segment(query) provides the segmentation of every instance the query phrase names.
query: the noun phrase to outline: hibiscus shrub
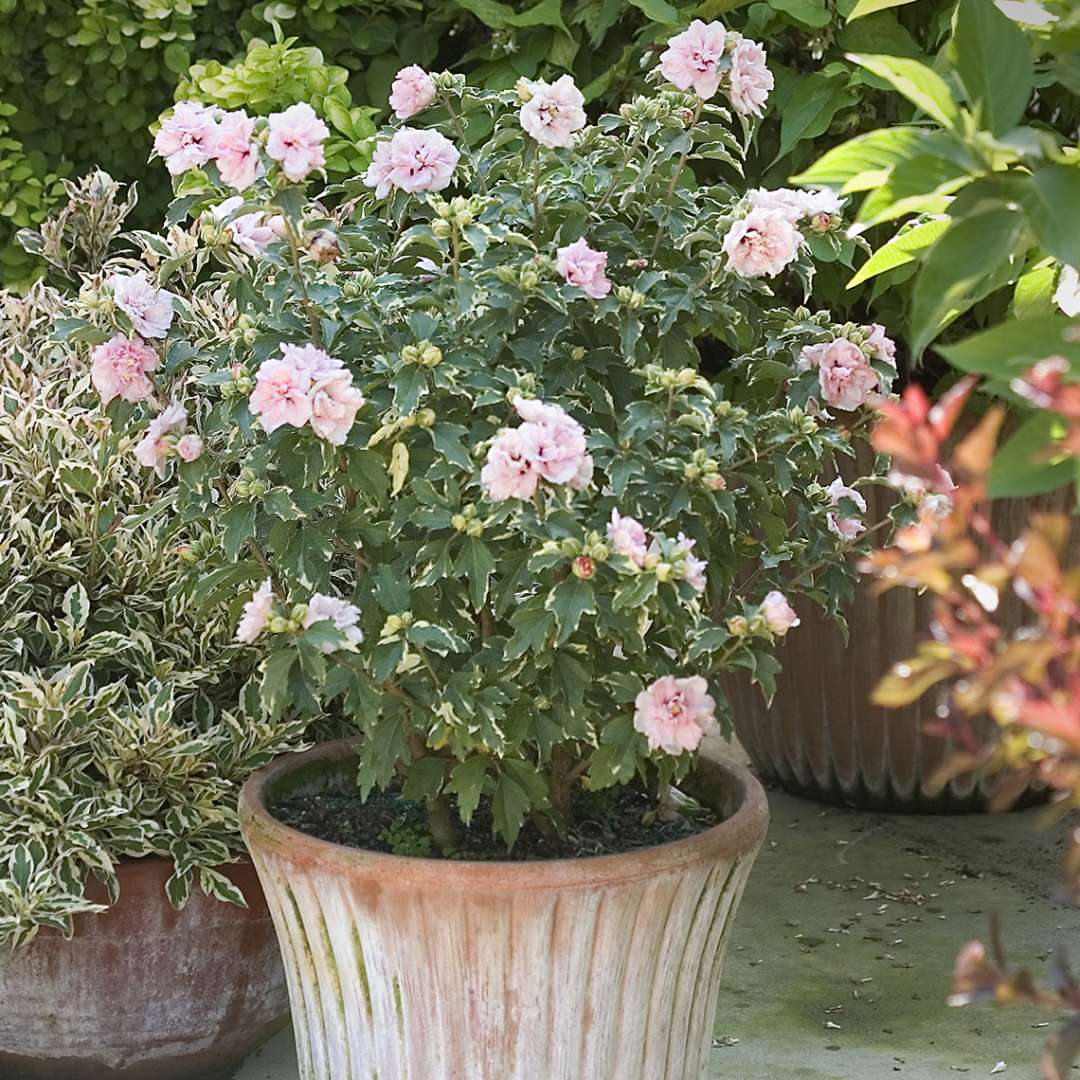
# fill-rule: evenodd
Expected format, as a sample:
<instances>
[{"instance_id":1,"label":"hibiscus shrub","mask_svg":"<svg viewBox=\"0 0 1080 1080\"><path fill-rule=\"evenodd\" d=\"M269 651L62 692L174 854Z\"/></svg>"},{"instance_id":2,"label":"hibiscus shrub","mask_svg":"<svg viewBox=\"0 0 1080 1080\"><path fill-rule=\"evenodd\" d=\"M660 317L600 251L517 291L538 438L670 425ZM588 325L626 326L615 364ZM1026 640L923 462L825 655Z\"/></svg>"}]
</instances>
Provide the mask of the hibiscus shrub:
<instances>
[{"instance_id":1,"label":"hibiscus shrub","mask_svg":"<svg viewBox=\"0 0 1080 1080\"><path fill-rule=\"evenodd\" d=\"M700 22L670 42L654 81L667 84L589 125L573 80L523 83L514 91L477 91L456 75L407 69L396 79L391 103L400 122L379 134L368 173L308 198L303 178L321 165L324 130L302 107L252 122L206 110L179 110L195 127L162 134L158 146L182 188L164 235L132 234L150 273L121 258L84 283L85 319L60 328L91 349L93 377L117 424L137 428L140 460L162 472L161 492L185 519L213 527L229 564L202 573L196 592L208 600L234 595L239 639L261 652L263 702L272 715L342 709L357 724L360 794L393 784L427 805L433 836L445 852L483 799L490 800L496 833L512 845L527 819L546 830L567 825L576 785L597 789L638 780L656 793L685 777L702 736L728 718L718 675L740 668L771 694L778 642L797 622L787 598L802 591L834 610L846 591L847 555L860 534L858 490L827 483L890 377L890 344L879 329L833 325L828 313L783 309L769 286L777 274L810 283L814 250L840 243L840 204L828 195L739 190L740 164L771 81L754 44ZM703 161L729 177L706 185L694 175ZM470 146L463 133L485 129L490 136Z\"/></svg>"}]
</instances>

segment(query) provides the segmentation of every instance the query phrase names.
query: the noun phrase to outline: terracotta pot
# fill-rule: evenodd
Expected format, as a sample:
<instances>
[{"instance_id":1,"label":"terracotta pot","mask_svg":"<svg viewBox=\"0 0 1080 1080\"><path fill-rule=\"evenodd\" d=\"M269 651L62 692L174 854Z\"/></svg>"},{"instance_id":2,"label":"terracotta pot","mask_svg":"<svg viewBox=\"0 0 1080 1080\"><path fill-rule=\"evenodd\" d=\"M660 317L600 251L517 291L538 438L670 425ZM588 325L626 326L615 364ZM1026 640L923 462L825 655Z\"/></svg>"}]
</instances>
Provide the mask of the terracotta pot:
<instances>
[{"instance_id":1,"label":"terracotta pot","mask_svg":"<svg viewBox=\"0 0 1080 1080\"><path fill-rule=\"evenodd\" d=\"M915 655L918 641L928 635L932 600L903 587L875 596L871 580L862 580L847 611L848 637L813 604L805 601L795 605L803 623L786 638L776 657L783 666L772 708L766 708L760 692L742 677L727 683L737 735L760 775L791 793L862 809L920 813L975 812L986 810L991 789L985 776L968 773L939 790L929 783L952 749L948 740L926 733L923 726L934 718L938 700L932 692L908 708L887 710L870 704L871 693L881 676L895 663ZM998 534L1010 542L1022 533L1032 513L1049 510L1069 512L1073 499L1071 489L1038 498L996 501L991 515ZM1027 609L1010 591L1001 597L1004 625L1020 626ZM887 514L890 496L880 488L867 489L868 521L880 520ZM1044 791L1032 788L1016 805L1021 806L1044 798ZM1070 556L1080 560L1080 546L1074 533Z\"/></svg>"},{"instance_id":2,"label":"terracotta pot","mask_svg":"<svg viewBox=\"0 0 1080 1080\"><path fill-rule=\"evenodd\" d=\"M766 796L757 781L739 766L704 762L703 775L726 815L722 824L689 839L620 855L526 863L480 863L399 857L338 846L290 829L270 816L266 806L286 793L338 790L355 782L355 752L345 741L281 759L249 780L241 796L242 826L278 928L292 1000L301 1080L667 1080L701 1080L710 1047L723 951L741 894L767 825Z\"/></svg>"},{"instance_id":3,"label":"terracotta pot","mask_svg":"<svg viewBox=\"0 0 1080 1080\"><path fill-rule=\"evenodd\" d=\"M242 889L250 906L246 910L208 898L196 889L184 911L176 912L167 901L163 887L173 868L170 860L151 858L121 864L119 902L104 913L76 916L74 938L67 942L59 932L45 929L27 946L0 956L0 1076L5 1080L216 1080L233 1076L249 1053L288 1022L288 999L272 923L255 872L249 864L226 867L223 871ZM104 891L93 882L91 896L104 903Z\"/></svg>"}]
</instances>

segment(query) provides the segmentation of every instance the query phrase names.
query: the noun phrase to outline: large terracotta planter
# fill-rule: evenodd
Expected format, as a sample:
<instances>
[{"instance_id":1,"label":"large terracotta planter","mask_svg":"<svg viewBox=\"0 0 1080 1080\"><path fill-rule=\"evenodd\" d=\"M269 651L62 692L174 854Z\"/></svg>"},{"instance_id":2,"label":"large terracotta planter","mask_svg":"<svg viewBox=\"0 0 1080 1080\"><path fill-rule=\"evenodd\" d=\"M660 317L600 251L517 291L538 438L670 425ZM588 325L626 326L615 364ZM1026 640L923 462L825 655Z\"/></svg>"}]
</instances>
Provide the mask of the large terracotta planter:
<instances>
[{"instance_id":1,"label":"large terracotta planter","mask_svg":"<svg viewBox=\"0 0 1080 1080\"><path fill-rule=\"evenodd\" d=\"M250 865L233 865L224 871L243 891L250 906L246 910L207 898L196 889L184 911L176 912L167 902L163 887L172 870L171 861L151 857L120 866L121 900L104 914L76 916L74 938L68 942L57 931L43 930L27 947L0 955L0 1077L4 1080L217 1080L233 1076L246 1056L287 1022L288 1000L278 947L255 872Z\"/></svg>"},{"instance_id":2,"label":"large terracotta planter","mask_svg":"<svg viewBox=\"0 0 1080 1080\"><path fill-rule=\"evenodd\" d=\"M676 843L620 855L529 863L473 863L399 857L341 847L290 829L272 818L266 806L284 793L339 789L355 781L355 755L349 743L334 743L281 759L249 780L241 796L242 825L278 928L292 1001L301 1080L662 1080L700 1080L706 1067L724 948L738 903L768 822L765 794L755 779L738 766L704 762L703 774L728 815L720 826Z\"/></svg>"},{"instance_id":3,"label":"large terracotta planter","mask_svg":"<svg viewBox=\"0 0 1080 1080\"><path fill-rule=\"evenodd\" d=\"M870 704L871 693L882 675L895 663L915 655L918 641L928 635L932 600L903 587L875 595L872 581L863 579L845 612L849 629L847 641L837 623L824 618L814 603L796 604L802 623L787 636L776 656L783 666L771 708L766 708L759 690L742 677L728 682L737 736L761 776L794 794L862 809L922 813L974 812L986 810L992 788L984 776L968 773L938 790L930 781L953 749L946 739L926 733L924 725L934 719L937 700L932 693L910 707L887 710ZM991 515L997 533L1010 542L1022 533L1032 513L1049 510L1069 512L1073 498L1071 489L1039 498L996 501ZM1024 605L1009 591L1001 596L1003 625L1019 626L1026 617ZM869 522L885 517L890 496L881 488L866 490ZM1035 789L1020 799L1019 806L1044 796ZM1070 557L1080 560L1080 546L1074 533Z\"/></svg>"}]
</instances>

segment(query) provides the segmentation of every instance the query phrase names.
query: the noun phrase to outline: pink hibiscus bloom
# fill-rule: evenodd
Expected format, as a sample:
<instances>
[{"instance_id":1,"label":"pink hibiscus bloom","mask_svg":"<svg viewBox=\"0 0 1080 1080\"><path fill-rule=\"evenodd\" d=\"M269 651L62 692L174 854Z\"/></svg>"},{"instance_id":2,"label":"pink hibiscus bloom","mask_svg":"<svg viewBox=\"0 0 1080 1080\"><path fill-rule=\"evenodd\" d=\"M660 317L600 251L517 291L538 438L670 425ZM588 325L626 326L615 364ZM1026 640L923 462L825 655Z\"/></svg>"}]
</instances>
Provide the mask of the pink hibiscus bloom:
<instances>
[{"instance_id":1,"label":"pink hibiscus bloom","mask_svg":"<svg viewBox=\"0 0 1080 1080\"><path fill-rule=\"evenodd\" d=\"M317 436L336 446L344 444L355 421L355 417L365 400L361 392L352 385L352 375L347 369L342 368L324 374L315 379L310 389L311 413L310 423Z\"/></svg>"},{"instance_id":2,"label":"pink hibiscus bloom","mask_svg":"<svg viewBox=\"0 0 1080 1080\"><path fill-rule=\"evenodd\" d=\"M732 53L729 81L729 94L734 110L743 115L760 116L769 95L774 86L774 78L766 65L766 52L759 43L744 39L739 41Z\"/></svg>"},{"instance_id":3,"label":"pink hibiscus bloom","mask_svg":"<svg viewBox=\"0 0 1080 1080\"><path fill-rule=\"evenodd\" d=\"M166 337L173 318L173 294L151 284L144 270L131 275L113 273L107 283L112 287L114 302L128 317L137 333L147 338L162 338Z\"/></svg>"},{"instance_id":4,"label":"pink hibiscus bloom","mask_svg":"<svg viewBox=\"0 0 1080 1080\"><path fill-rule=\"evenodd\" d=\"M329 135L329 130L309 104L303 102L292 105L282 112L271 114L269 118L269 136L266 149L269 156L280 163L284 174L292 182L302 181L312 170L322 168L325 163L323 142Z\"/></svg>"},{"instance_id":5,"label":"pink hibiscus bloom","mask_svg":"<svg viewBox=\"0 0 1080 1080\"><path fill-rule=\"evenodd\" d=\"M438 131L413 129L406 127L396 132L389 142L377 146L365 180L367 186L376 188L376 194L383 198L393 186L409 192L442 190L449 185L460 157L457 147Z\"/></svg>"},{"instance_id":6,"label":"pink hibiscus bloom","mask_svg":"<svg viewBox=\"0 0 1080 1080\"><path fill-rule=\"evenodd\" d=\"M127 402L135 402L147 399L153 394L154 386L146 374L158 367L159 359L156 351L138 338L131 339L117 333L109 341L95 347L91 354L91 381L101 397L102 405L108 405L116 396Z\"/></svg>"},{"instance_id":7,"label":"pink hibiscus bloom","mask_svg":"<svg viewBox=\"0 0 1080 1080\"><path fill-rule=\"evenodd\" d=\"M735 222L726 235L723 247L728 256L728 269L745 278L777 275L796 258L803 236L785 213L771 210L754 209L744 218Z\"/></svg>"},{"instance_id":8,"label":"pink hibiscus bloom","mask_svg":"<svg viewBox=\"0 0 1080 1080\"><path fill-rule=\"evenodd\" d=\"M220 121L213 146L213 154L223 183L237 190L245 190L254 184L258 174L259 162L258 150L253 138L256 121L241 110L226 113Z\"/></svg>"},{"instance_id":9,"label":"pink hibiscus bloom","mask_svg":"<svg viewBox=\"0 0 1080 1080\"><path fill-rule=\"evenodd\" d=\"M480 478L489 498L494 501L503 501L512 498L526 500L531 499L537 490L540 478L525 438L521 428L502 431L492 442Z\"/></svg>"},{"instance_id":10,"label":"pink hibiscus bloom","mask_svg":"<svg viewBox=\"0 0 1080 1080\"><path fill-rule=\"evenodd\" d=\"M520 111L520 123L526 132L544 146L567 148L573 147L573 134L587 124L587 118L583 108L584 98L570 75L564 75L551 84L539 79L528 84L531 95Z\"/></svg>"},{"instance_id":11,"label":"pink hibiscus bloom","mask_svg":"<svg viewBox=\"0 0 1080 1080\"><path fill-rule=\"evenodd\" d=\"M311 377L309 372L286 360L270 359L263 362L256 374L256 385L249 398L249 408L252 414L259 416L262 428L268 434L285 424L300 428L309 422L312 414L312 404L308 394L311 384Z\"/></svg>"},{"instance_id":12,"label":"pink hibiscus bloom","mask_svg":"<svg viewBox=\"0 0 1080 1080\"><path fill-rule=\"evenodd\" d=\"M777 637L783 637L790 629L800 625L800 620L783 593L773 590L766 595L759 609L770 631Z\"/></svg>"},{"instance_id":13,"label":"pink hibiscus bloom","mask_svg":"<svg viewBox=\"0 0 1080 1080\"><path fill-rule=\"evenodd\" d=\"M432 76L417 65L410 65L398 71L392 84L389 104L398 119L406 120L426 109L435 100L437 90Z\"/></svg>"},{"instance_id":14,"label":"pink hibiscus bloom","mask_svg":"<svg viewBox=\"0 0 1080 1080\"><path fill-rule=\"evenodd\" d=\"M706 572L708 563L694 555L693 551L696 541L686 537L681 531L676 538L685 558L685 579L697 593L704 593L707 586Z\"/></svg>"},{"instance_id":15,"label":"pink hibiscus bloom","mask_svg":"<svg viewBox=\"0 0 1080 1080\"><path fill-rule=\"evenodd\" d=\"M828 405L846 411L851 411L868 402L879 384L879 376L868 363L861 348L843 337L823 346L814 347L814 354L819 372L819 380L823 396Z\"/></svg>"},{"instance_id":16,"label":"pink hibiscus bloom","mask_svg":"<svg viewBox=\"0 0 1080 1080\"><path fill-rule=\"evenodd\" d=\"M624 556L639 567L643 567L647 553L647 535L643 526L633 517L620 515L614 508L607 529L607 536L616 552Z\"/></svg>"},{"instance_id":17,"label":"pink hibiscus bloom","mask_svg":"<svg viewBox=\"0 0 1080 1080\"><path fill-rule=\"evenodd\" d=\"M875 358L896 369L896 343L888 337L884 326L875 322L870 327L870 335L868 339L868 344L873 351Z\"/></svg>"},{"instance_id":18,"label":"pink hibiscus bloom","mask_svg":"<svg viewBox=\"0 0 1080 1080\"><path fill-rule=\"evenodd\" d=\"M264 631L272 615L274 598L271 580L267 578L244 606L242 616L238 625L236 638L239 642L247 644L253 643Z\"/></svg>"},{"instance_id":19,"label":"pink hibiscus bloom","mask_svg":"<svg viewBox=\"0 0 1080 1080\"><path fill-rule=\"evenodd\" d=\"M707 24L696 18L686 30L670 39L667 48L660 56L660 69L665 79L681 90L692 90L703 100L711 99L718 91L722 75L720 64L725 52L727 32L719 22L714 21Z\"/></svg>"},{"instance_id":20,"label":"pink hibiscus bloom","mask_svg":"<svg viewBox=\"0 0 1080 1080\"><path fill-rule=\"evenodd\" d=\"M192 168L199 167L212 159L217 136L216 111L196 102L178 102L174 107L172 115L163 120L154 140L154 149L165 162L170 174L178 175Z\"/></svg>"},{"instance_id":21,"label":"pink hibiscus bloom","mask_svg":"<svg viewBox=\"0 0 1080 1080\"><path fill-rule=\"evenodd\" d=\"M360 612L356 606L340 598L316 592L311 597L307 606L307 612L303 620L303 627L308 628L318 622L325 621L331 622L346 640L343 648L354 649L363 639L363 634L358 625ZM327 654L337 651L334 645L327 643L320 646L320 651Z\"/></svg>"},{"instance_id":22,"label":"pink hibiscus bloom","mask_svg":"<svg viewBox=\"0 0 1080 1080\"><path fill-rule=\"evenodd\" d=\"M179 438L176 445L177 454L185 463L190 463L201 457L204 449L203 439L192 432Z\"/></svg>"},{"instance_id":23,"label":"pink hibiscus bloom","mask_svg":"<svg viewBox=\"0 0 1080 1080\"><path fill-rule=\"evenodd\" d=\"M601 299L608 295L611 290L611 283L606 276L608 253L592 249L583 237L571 244L558 249L556 267L559 274L570 284L580 289L593 299Z\"/></svg>"},{"instance_id":24,"label":"pink hibiscus bloom","mask_svg":"<svg viewBox=\"0 0 1080 1080\"><path fill-rule=\"evenodd\" d=\"M159 476L164 477L167 467L167 459L178 448L176 433L184 431L187 421L186 411L183 406L174 402L164 409L150 424L144 437L136 446L134 452L137 459L143 466L154 469Z\"/></svg>"},{"instance_id":25,"label":"pink hibiscus bloom","mask_svg":"<svg viewBox=\"0 0 1080 1080\"><path fill-rule=\"evenodd\" d=\"M843 516L837 512L831 510L827 515L827 527L840 539L848 541L857 538L865 529L864 523L857 518ZM826 488L833 506L838 506L842 499L847 499L856 505L861 512L865 513L868 505L860 492L845 485L839 476Z\"/></svg>"},{"instance_id":26,"label":"pink hibiscus bloom","mask_svg":"<svg viewBox=\"0 0 1080 1080\"><path fill-rule=\"evenodd\" d=\"M650 750L660 750L676 756L685 751L693 751L698 748L704 735L716 731L715 701L708 693L708 684L699 676L684 678L663 676L639 693L635 700L634 728L647 737Z\"/></svg>"}]
</instances>

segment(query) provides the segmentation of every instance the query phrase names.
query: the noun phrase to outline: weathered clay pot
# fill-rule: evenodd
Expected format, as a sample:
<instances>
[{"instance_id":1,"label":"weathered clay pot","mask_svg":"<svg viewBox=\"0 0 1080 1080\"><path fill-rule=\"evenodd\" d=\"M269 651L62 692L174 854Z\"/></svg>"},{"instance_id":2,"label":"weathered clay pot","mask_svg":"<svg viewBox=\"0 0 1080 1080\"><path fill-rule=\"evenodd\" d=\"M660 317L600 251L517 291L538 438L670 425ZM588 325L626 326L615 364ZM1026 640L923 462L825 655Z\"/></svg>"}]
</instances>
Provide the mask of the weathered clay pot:
<instances>
[{"instance_id":1,"label":"weathered clay pot","mask_svg":"<svg viewBox=\"0 0 1080 1080\"><path fill-rule=\"evenodd\" d=\"M173 868L170 860L151 858L124 863L119 869L121 892L119 902L103 914L76 916L74 938L67 942L59 932L45 929L26 947L0 955L0 1076L5 1080L218 1080L233 1076L247 1055L288 1021L288 999L274 929L253 867L236 864L223 871L242 889L250 907L246 910L205 897L197 888L185 909L177 913L168 903L163 887ZM94 882L90 896L104 903L104 892Z\"/></svg>"},{"instance_id":2,"label":"weathered clay pot","mask_svg":"<svg viewBox=\"0 0 1080 1080\"><path fill-rule=\"evenodd\" d=\"M699 835L666 845L620 855L526 863L476 863L400 857L337 846L288 828L271 817L266 806L285 793L339 790L355 781L355 753L345 741L281 759L249 780L241 796L242 825L278 929L291 994L301 1080L700 1080L707 1065L724 947L747 877L765 833L768 812L759 782L738 766L703 761L704 777L726 815L723 823Z\"/></svg>"},{"instance_id":3,"label":"weathered clay pot","mask_svg":"<svg viewBox=\"0 0 1080 1080\"><path fill-rule=\"evenodd\" d=\"M846 611L849 638L811 602L795 603L802 625L788 634L776 657L783 666L771 708L766 708L760 692L742 677L727 683L738 737L760 775L793 794L863 809L921 813L976 812L986 810L992 787L983 775L968 773L939 790L930 781L953 750L948 740L927 733L923 726L934 718L937 699L932 693L905 709L884 709L870 704L871 692L892 664L915 655L918 641L928 635L932 600L902 587L876 596L871 580L863 579ZM1032 513L1050 510L1068 513L1073 499L1071 489L1038 498L995 501L991 516L998 535L1010 541L1021 535ZM890 496L881 488L866 489L868 521L880 520L887 514ZM1001 595L1003 625L1022 625L1026 609L1010 591ZM1031 790L1016 805L1023 805L1044 797L1043 791ZM1080 537L1074 534L1070 557L1080 560Z\"/></svg>"}]
</instances>

